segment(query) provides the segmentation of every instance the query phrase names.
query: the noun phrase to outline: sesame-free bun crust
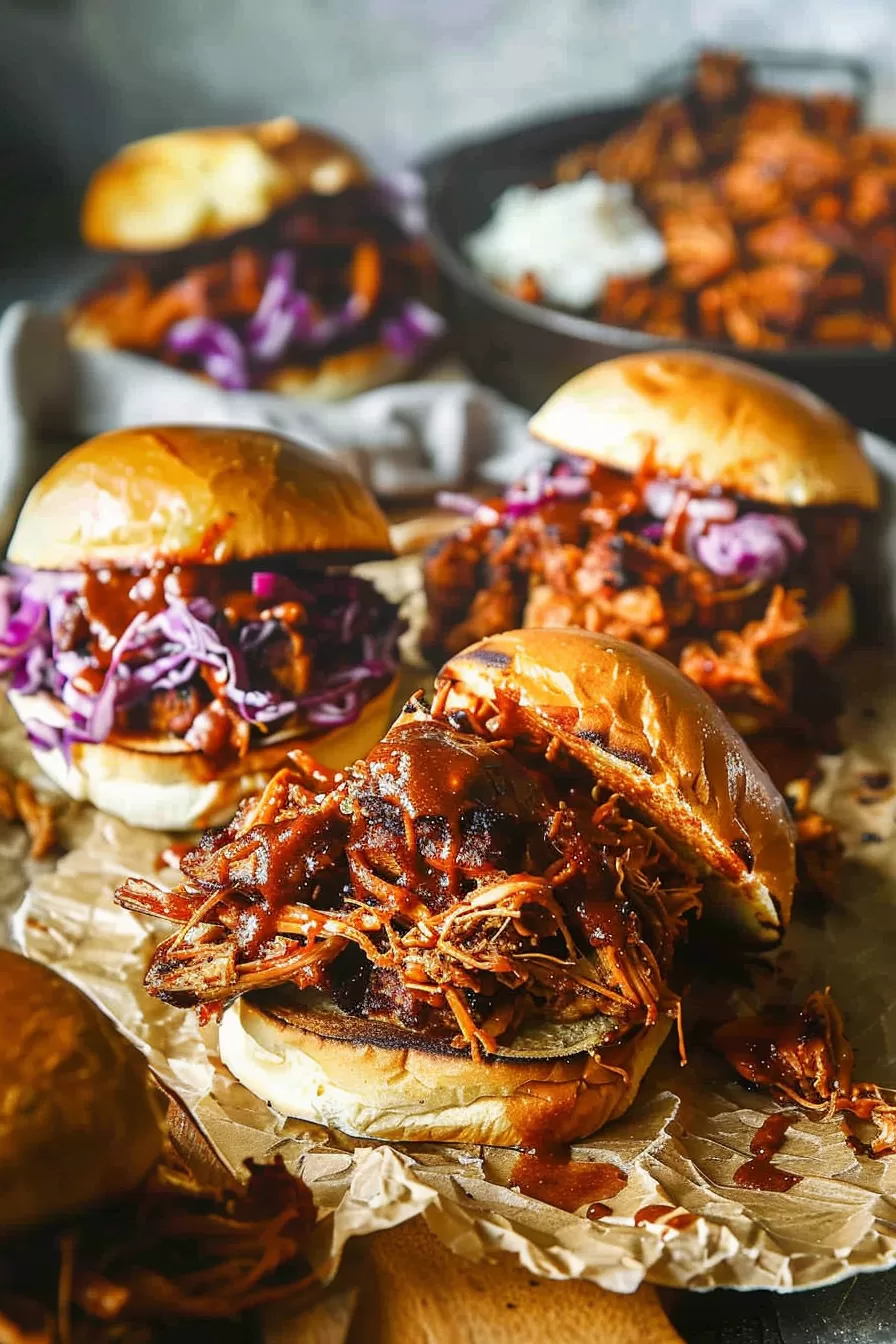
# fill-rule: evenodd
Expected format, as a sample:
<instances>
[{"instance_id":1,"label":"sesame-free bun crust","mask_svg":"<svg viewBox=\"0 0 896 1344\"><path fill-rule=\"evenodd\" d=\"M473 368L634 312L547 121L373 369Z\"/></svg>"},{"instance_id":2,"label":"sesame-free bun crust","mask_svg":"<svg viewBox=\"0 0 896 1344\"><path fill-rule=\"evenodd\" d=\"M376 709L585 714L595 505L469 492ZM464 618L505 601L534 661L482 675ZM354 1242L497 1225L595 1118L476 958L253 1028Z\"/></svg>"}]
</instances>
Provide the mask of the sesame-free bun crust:
<instances>
[{"instance_id":1,"label":"sesame-free bun crust","mask_svg":"<svg viewBox=\"0 0 896 1344\"><path fill-rule=\"evenodd\" d=\"M283 554L336 553L371 557L390 553L387 522L369 492L346 468L324 454L271 432L222 427L157 426L117 430L90 439L61 458L33 488L25 503L9 547L9 560L35 569L62 570L88 566L142 567L158 561L184 564L223 563Z\"/></svg>"},{"instance_id":2,"label":"sesame-free bun crust","mask_svg":"<svg viewBox=\"0 0 896 1344\"><path fill-rule=\"evenodd\" d=\"M92 176L83 201L81 233L88 246L109 251L159 252L222 236L262 223L275 211L304 193L331 196L368 182L369 174L361 159L350 148L321 131L282 117L252 125L184 130L145 139L124 147Z\"/></svg>"},{"instance_id":3,"label":"sesame-free bun crust","mask_svg":"<svg viewBox=\"0 0 896 1344\"><path fill-rule=\"evenodd\" d=\"M709 875L704 894L704 919L720 925L747 946L777 944L789 919L795 875L794 830L786 802L717 705L668 661L633 644L606 635L566 629L526 629L488 638L459 653L444 666L434 684L449 687L446 712L462 706L470 693L497 706L516 707L523 721L557 738L606 785L660 826L670 841L696 857Z\"/></svg>"},{"instance_id":4,"label":"sesame-free bun crust","mask_svg":"<svg viewBox=\"0 0 896 1344\"><path fill-rule=\"evenodd\" d=\"M383 735L390 721L396 679L364 707L354 723L329 730L274 734L267 743L257 746L235 763L220 769L201 753L187 748L182 739L118 734L101 743L73 743L68 760L59 749L45 750L32 746L33 755L45 774L67 794L136 826L165 831L184 831L228 822L240 800L262 789L270 777L286 762L287 752L300 745L324 765L337 770L364 755ZM64 722L64 708L45 692L30 696L9 690L10 703L22 722L32 719L56 725Z\"/></svg>"},{"instance_id":5,"label":"sesame-free bun crust","mask_svg":"<svg viewBox=\"0 0 896 1344\"><path fill-rule=\"evenodd\" d=\"M588 457L605 466L634 475L642 469L776 505L794 507L844 504L874 509L879 498L876 477L861 449L857 433L842 416L809 391L744 362L704 353L673 351L630 355L595 365L561 387L534 416L529 425L534 436L555 448Z\"/></svg>"},{"instance_id":6,"label":"sesame-free bun crust","mask_svg":"<svg viewBox=\"0 0 896 1344\"><path fill-rule=\"evenodd\" d=\"M0 1236L64 1217L91 1205L122 1196L136 1187L161 1154L163 1135L158 1112L151 1098L149 1073L141 1055L82 992L47 967L0 948L0 1013L4 1026L0 1038Z\"/></svg>"},{"instance_id":7,"label":"sesame-free bun crust","mask_svg":"<svg viewBox=\"0 0 896 1344\"><path fill-rule=\"evenodd\" d=\"M238 1000L225 1014L218 1033L221 1059L239 1081L282 1114L321 1124L355 1136L392 1142L457 1142L510 1147L567 1143L590 1135L629 1109L646 1071L670 1029L668 1018L597 1054L584 1052L554 1059L495 1058L474 1062L468 1054L368 1019L351 1017L333 1008L300 1009L264 994Z\"/></svg>"}]
</instances>

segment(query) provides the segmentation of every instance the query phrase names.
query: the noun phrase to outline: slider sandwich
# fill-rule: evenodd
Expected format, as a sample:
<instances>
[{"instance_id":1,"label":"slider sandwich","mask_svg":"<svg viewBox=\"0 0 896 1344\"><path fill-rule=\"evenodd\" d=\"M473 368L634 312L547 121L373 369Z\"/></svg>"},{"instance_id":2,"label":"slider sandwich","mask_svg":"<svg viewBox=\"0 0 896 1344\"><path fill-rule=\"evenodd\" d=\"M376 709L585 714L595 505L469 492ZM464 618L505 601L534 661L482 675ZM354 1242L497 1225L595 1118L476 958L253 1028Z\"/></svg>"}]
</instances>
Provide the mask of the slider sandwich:
<instances>
[{"instance_id":1,"label":"slider sandwich","mask_svg":"<svg viewBox=\"0 0 896 1344\"><path fill-rule=\"evenodd\" d=\"M379 744L348 769L329 778L284 770L222 830L210 833L182 862L182 883L171 892L135 878L118 889L122 906L178 925L153 954L145 982L150 993L170 1004L220 1015L220 1057L239 1080L281 1112L366 1137L393 1140L455 1141L538 1148L587 1136L626 1111L672 1023L680 1024L681 946L697 920L734 949L776 945L788 923L794 879L794 832L784 800L716 705L667 661L632 644L585 631L525 630L492 637L454 656L438 675L431 709L414 697Z\"/></svg>"},{"instance_id":2,"label":"slider sandwich","mask_svg":"<svg viewBox=\"0 0 896 1344\"><path fill-rule=\"evenodd\" d=\"M723 704L742 732L761 731L801 717L831 719L829 703L812 704L825 680L817 673L853 636L853 608L846 577L863 521L879 502L876 479L851 425L814 395L752 366L712 355L678 351L621 357L598 365L562 386L530 422L532 434L555 452L550 464L488 503L452 496L445 503L471 515L462 528L433 547L424 566L430 620L426 640L435 659L472 641L515 626L581 627L622 637L664 654Z\"/></svg>"},{"instance_id":3,"label":"slider sandwich","mask_svg":"<svg viewBox=\"0 0 896 1344\"><path fill-rule=\"evenodd\" d=\"M233 1320L242 1327L241 1312L292 1295L312 1281L306 1251L316 1217L310 1192L279 1164L252 1167L245 1189L222 1168L216 1185L201 1184L165 1138L162 1098L140 1053L81 991L48 968L0 948L0 1003L5 1028L0 1044L0 1338L7 1344L144 1344L212 1338L201 1322Z\"/></svg>"},{"instance_id":4,"label":"slider sandwich","mask_svg":"<svg viewBox=\"0 0 896 1344\"><path fill-rule=\"evenodd\" d=\"M196 374L227 389L258 388L321 401L345 397L412 373L441 334L442 322L422 301L430 270L424 249L399 224L395 204L354 150L322 131L282 117L253 125L176 131L126 146L92 176L82 206L82 235L87 245L115 261L97 285L78 299L67 317L68 338L75 347L130 350Z\"/></svg>"},{"instance_id":5,"label":"slider sandwich","mask_svg":"<svg viewBox=\"0 0 896 1344\"><path fill-rule=\"evenodd\" d=\"M370 494L349 472L323 455L273 433L213 427L156 426L115 431L90 440L63 457L30 492L10 543L6 576L0 579L0 672L41 767L64 790L136 825L176 831L228 819L239 800L262 786L293 747L310 745L326 765L345 765L378 739L391 717L399 627L396 609L350 566L391 554L387 523Z\"/></svg>"}]
</instances>

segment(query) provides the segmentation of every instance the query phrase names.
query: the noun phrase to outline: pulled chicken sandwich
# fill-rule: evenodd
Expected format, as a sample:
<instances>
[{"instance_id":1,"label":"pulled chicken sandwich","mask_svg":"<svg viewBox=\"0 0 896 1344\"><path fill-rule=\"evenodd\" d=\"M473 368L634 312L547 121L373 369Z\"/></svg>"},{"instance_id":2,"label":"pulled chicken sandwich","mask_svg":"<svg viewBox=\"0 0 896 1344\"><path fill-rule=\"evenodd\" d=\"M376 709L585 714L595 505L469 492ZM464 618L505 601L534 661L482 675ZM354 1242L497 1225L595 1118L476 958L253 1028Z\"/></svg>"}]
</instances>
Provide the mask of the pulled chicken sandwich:
<instances>
[{"instance_id":1,"label":"pulled chicken sandwich","mask_svg":"<svg viewBox=\"0 0 896 1344\"><path fill-rule=\"evenodd\" d=\"M585 628L625 638L664 654L721 703L743 732L832 720L830 697L821 699L818 669L852 637L854 611L845 577L859 538L862 516L877 506L877 483L853 429L835 411L801 388L734 360L686 351L622 357L593 367L559 389L531 421L531 432L556 453L550 464L488 503L452 496L444 502L471 515L457 532L434 545L424 563L429 620L426 642L434 658L514 625Z\"/></svg>"},{"instance_id":2,"label":"pulled chicken sandwich","mask_svg":"<svg viewBox=\"0 0 896 1344\"><path fill-rule=\"evenodd\" d=\"M68 315L68 340L79 348L119 348L154 358L231 390L258 388L315 400L342 398L407 375L422 361L442 333L442 321L422 300L430 283L427 250L400 222L408 202L374 179L354 150L322 131L282 117L252 125L181 130L127 145L96 171L88 186L82 209L82 234L89 247L114 255L117 262L96 286L79 298Z\"/></svg>"},{"instance_id":3,"label":"pulled chicken sandwich","mask_svg":"<svg viewBox=\"0 0 896 1344\"><path fill-rule=\"evenodd\" d=\"M273 433L211 427L156 426L115 431L90 440L63 457L30 492L10 544L6 576L0 578L0 669L40 765L61 788L137 825L180 830L229 818L237 801L264 785L296 741L309 739L329 765L345 764L376 740L389 720L397 663L398 612L368 580L350 571L353 563L390 555L388 525L372 497L348 471L323 455Z\"/></svg>"},{"instance_id":4,"label":"pulled chicken sandwich","mask_svg":"<svg viewBox=\"0 0 896 1344\"><path fill-rule=\"evenodd\" d=\"M220 1032L221 1057L242 1082L285 1113L375 1138L471 1141L508 1146L568 1142L593 1132L627 1108L672 1022L681 1021L676 952L693 920L704 917L733 945L774 946L788 922L794 875L794 840L786 804L713 702L661 657L603 634L525 630L490 638L451 659L437 678L432 708L414 697L380 743L345 772L330 775L301 754L222 830L209 833L182 861L183 882L171 892L140 879L126 882L116 894L122 906L178 925L153 955L146 978L148 991L170 1004L224 1014Z\"/></svg>"}]
</instances>

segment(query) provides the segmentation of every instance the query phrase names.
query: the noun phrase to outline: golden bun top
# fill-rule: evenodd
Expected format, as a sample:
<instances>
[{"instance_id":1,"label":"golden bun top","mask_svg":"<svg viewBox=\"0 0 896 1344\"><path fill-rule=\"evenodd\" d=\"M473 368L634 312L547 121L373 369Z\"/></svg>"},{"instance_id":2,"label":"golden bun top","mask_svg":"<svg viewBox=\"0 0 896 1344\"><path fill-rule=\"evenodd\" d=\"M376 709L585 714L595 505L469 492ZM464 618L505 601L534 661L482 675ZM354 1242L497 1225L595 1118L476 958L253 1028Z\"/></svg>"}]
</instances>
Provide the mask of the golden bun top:
<instances>
[{"instance_id":1,"label":"golden bun top","mask_svg":"<svg viewBox=\"0 0 896 1344\"><path fill-rule=\"evenodd\" d=\"M48 968L0 948L0 1156L0 1236L72 1214L85 1207L125 1195L141 1181L161 1154L163 1135L160 1118L151 1096L150 1076L142 1056L82 992Z\"/></svg>"},{"instance_id":2,"label":"golden bun top","mask_svg":"<svg viewBox=\"0 0 896 1344\"><path fill-rule=\"evenodd\" d=\"M11 562L52 571L88 566L144 567L157 561L186 564L223 563L279 554L338 553L368 555L391 553L387 522L367 489L343 466L323 454L274 433L223 427L156 426L112 431L87 441L61 458L33 488L26 501L9 546Z\"/></svg>"},{"instance_id":3,"label":"golden bun top","mask_svg":"<svg viewBox=\"0 0 896 1344\"><path fill-rule=\"evenodd\" d=\"M716 704L668 661L633 644L606 635L566 629L527 629L486 638L450 659L436 679L436 688L451 683L446 710L470 693L496 704L512 704L536 727L555 736L607 786L660 826L672 843L696 856L708 873L704 917L724 926L735 938L753 946L777 943L789 919L795 876L794 827L786 804L766 773Z\"/></svg>"},{"instance_id":4,"label":"golden bun top","mask_svg":"<svg viewBox=\"0 0 896 1344\"><path fill-rule=\"evenodd\" d=\"M560 450L589 457L602 465L632 474L644 469L780 506L851 505L873 509L878 503L877 479L861 448L858 434L841 415L809 391L744 362L691 350L628 355L598 364L564 384L531 419L529 428L535 437Z\"/></svg>"},{"instance_id":5,"label":"golden bun top","mask_svg":"<svg viewBox=\"0 0 896 1344\"><path fill-rule=\"evenodd\" d=\"M91 177L82 206L81 231L86 244L102 250L141 252L164 251L223 236L262 223L275 211L303 193L330 196L369 181L368 170L354 151L326 133L285 116L252 125L183 130L148 138L125 146Z\"/></svg>"}]
</instances>

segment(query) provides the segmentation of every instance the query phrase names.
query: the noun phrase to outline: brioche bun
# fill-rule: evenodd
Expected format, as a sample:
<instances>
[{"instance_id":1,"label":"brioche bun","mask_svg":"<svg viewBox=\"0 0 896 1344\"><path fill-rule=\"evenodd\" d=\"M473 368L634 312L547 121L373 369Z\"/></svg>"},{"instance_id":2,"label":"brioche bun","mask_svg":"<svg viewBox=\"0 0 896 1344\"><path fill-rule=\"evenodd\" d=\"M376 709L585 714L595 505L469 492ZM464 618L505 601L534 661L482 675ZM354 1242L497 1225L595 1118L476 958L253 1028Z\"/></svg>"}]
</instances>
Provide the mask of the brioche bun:
<instances>
[{"instance_id":1,"label":"brioche bun","mask_svg":"<svg viewBox=\"0 0 896 1344\"><path fill-rule=\"evenodd\" d=\"M165 831L184 831L228 822L240 800L262 789L272 774L286 762L287 753L297 746L310 751L321 764L337 770L359 758L383 735L391 719L392 701L398 678L364 706L354 723L324 731L307 730L277 733L237 761L222 768L177 738L116 734L101 743L72 743L68 760L60 749L47 750L32 744L32 754L44 773L68 795L136 826ZM61 727L67 717L63 705L43 691L32 696L9 690L8 697L17 717Z\"/></svg>"},{"instance_id":2,"label":"brioche bun","mask_svg":"<svg viewBox=\"0 0 896 1344\"><path fill-rule=\"evenodd\" d=\"M532 435L557 449L585 456L607 467L633 475L647 467L653 472L784 507L842 505L875 508L879 499L876 477L862 451L857 433L842 416L809 391L744 362L690 350L628 355L595 365L563 385L529 421Z\"/></svg>"},{"instance_id":3,"label":"brioche bun","mask_svg":"<svg viewBox=\"0 0 896 1344\"><path fill-rule=\"evenodd\" d=\"M627 1110L670 1027L667 1019L597 1053L582 1051L552 1058L500 1057L474 1062L467 1053L373 1020L349 1016L332 1006L299 1007L278 1002L276 995L263 994L239 1000L225 1012L219 1031L220 1058L238 1080L282 1114L333 1127L353 1136L395 1142L457 1142L509 1147L567 1143L588 1136Z\"/></svg>"},{"instance_id":4,"label":"brioche bun","mask_svg":"<svg viewBox=\"0 0 896 1344\"><path fill-rule=\"evenodd\" d=\"M143 567L159 561L175 564L221 564L282 554L349 554L371 558L391 553L387 522L367 489L340 463L291 439L267 431L211 426L157 426L122 429L99 435L67 453L34 485L23 508L8 549L11 562L37 569L64 570L85 566Z\"/></svg>"},{"instance_id":5,"label":"brioche bun","mask_svg":"<svg viewBox=\"0 0 896 1344\"><path fill-rule=\"evenodd\" d=\"M109 251L160 252L224 236L260 224L277 210L302 194L330 196L369 182L368 170L355 152L330 135L285 116L252 125L185 130L159 135L125 146L92 176L82 205L81 233L88 246Z\"/></svg>"},{"instance_id":6,"label":"brioche bun","mask_svg":"<svg viewBox=\"0 0 896 1344\"><path fill-rule=\"evenodd\" d=\"M48 968L8 950L0 949L0 1013L5 1027L0 1035L0 1236L65 1217L86 1207L125 1195L143 1179L161 1154L163 1135L160 1114L152 1099L150 1077L142 1055L118 1032L110 1020L81 991Z\"/></svg>"},{"instance_id":7,"label":"brioche bun","mask_svg":"<svg viewBox=\"0 0 896 1344\"><path fill-rule=\"evenodd\" d=\"M787 805L764 770L713 700L665 659L638 646L607 635L572 629L526 629L486 638L450 659L435 679L436 692L447 686L446 712L463 706L470 694L497 706L511 706L534 728L556 737L606 785L661 828L669 842L696 858L708 876L704 899L704 919L722 925L732 937L749 946L776 945L789 921L795 875L794 829Z\"/></svg>"},{"instance_id":8,"label":"brioche bun","mask_svg":"<svg viewBox=\"0 0 896 1344\"><path fill-rule=\"evenodd\" d=\"M795 871L793 824L783 798L715 704L666 660L623 641L581 631L528 629L485 639L450 660L436 678L436 692L446 716L483 700L495 710L513 709L511 732L531 730L558 738L601 784L619 794L678 849L697 862L703 878L704 914L748 947L776 944L789 918ZM248 995L226 1011L218 1036L221 1059L239 1081L283 1113L367 1138L391 1141L445 1141L535 1148L582 1139L627 1110L670 1025L666 1018L620 1039L618 1023L601 1015L559 1025L534 1019L511 1044L486 1059L376 1018L347 1015L321 996L287 988Z\"/></svg>"}]
</instances>

